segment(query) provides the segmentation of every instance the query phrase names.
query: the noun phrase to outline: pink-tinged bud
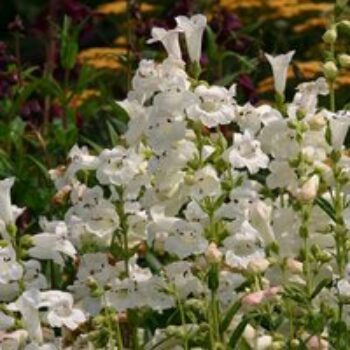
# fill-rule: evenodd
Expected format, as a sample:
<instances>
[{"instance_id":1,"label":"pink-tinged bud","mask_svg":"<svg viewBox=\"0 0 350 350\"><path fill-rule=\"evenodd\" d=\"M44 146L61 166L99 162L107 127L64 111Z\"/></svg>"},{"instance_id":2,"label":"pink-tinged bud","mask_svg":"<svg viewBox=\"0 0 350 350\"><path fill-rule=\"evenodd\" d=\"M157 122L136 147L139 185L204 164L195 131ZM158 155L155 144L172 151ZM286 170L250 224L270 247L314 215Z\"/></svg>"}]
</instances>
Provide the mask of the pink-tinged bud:
<instances>
[{"instance_id":1,"label":"pink-tinged bud","mask_svg":"<svg viewBox=\"0 0 350 350\"><path fill-rule=\"evenodd\" d=\"M62 204L68 196L72 189L73 188L69 185L65 185L53 196L52 201L55 204Z\"/></svg>"},{"instance_id":2,"label":"pink-tinged bud","mask_svg":"<svg viewBox=\"0 0 350 350\"><path fill-rule=\"evenodd\" d=\"M294 274L299 274L303 272L303 263L295 259L291 258L287 258L286 263L286 267L288 270L289 271Z\"/></svg>"},{"instance_id":3,"label":"pink-tinged bud","mask_svg":"<svg viewBox=\"0 0 350 350\"><path fill-rule=\"evenodd\" d=\"M252 306L259 305L264 299L264 291L257 291L259 292L255 292L247 294L245 297L243 297L242 301L244 305Z\"/></svg>"},{"instance_id":4,"label":"pink-tinged bud","mask_svg":"<svg viewBox=\"0 0 350 350\"><path fill-rule=\"evenodd\" d=\"M281 291L281 287L277 286L273 286L275 287L267 288L269 289L265 290L265 296L266 298L270 298L275 296Z\"/></svg>"},{"instance_id":5,"label":"pink-tinged bud","mask_svg":"<svg viewBox=\"0 0 350 350\"><path fill-rule=\"evenodd\" d=\"M329 344L326 340L321 338L321 337L314 335L316 336L312 336L308 341L306 345L307 345L307 349L312 350L328 350L329 348Z\"/></svg>"},{"instance_id":6,"label":"pink-tinged bud","mask_svg":"<svg viewBox=\"0 0 350 350\"><path fill-rule=\"evenodd\" d=\"M316 175L314 175L306 181L297 191L296 193L296 197L302 202L310 202L314 200L316 198L319 186L319 177Z\"/></svg>"},{"instance_id":7,"label":"pink-tinged bud","mask_svg":"<svg viewBox=\"0 0 350 350\"><path fill-rule=\"evenodd\" d=\"M205 256L207 260L210 264L216 264L221 262L223 254L222 253L218 248L216 244L217 243L211 242L208 247L205 253Z\"/></svg>"},{"instance_id":8,"label":"pink-tinged bud","mask_svg":"<svg viewBox=\"0 0 350 350\"><path fill-rule=\"evenodd\" d=\"M281 288L277 286L269 288L268 289L251 293L247 294L242 300L243 304L249 306L255 306L261 304L262 302L275 296L279 293Z\"/></svg>"}]
</instances>

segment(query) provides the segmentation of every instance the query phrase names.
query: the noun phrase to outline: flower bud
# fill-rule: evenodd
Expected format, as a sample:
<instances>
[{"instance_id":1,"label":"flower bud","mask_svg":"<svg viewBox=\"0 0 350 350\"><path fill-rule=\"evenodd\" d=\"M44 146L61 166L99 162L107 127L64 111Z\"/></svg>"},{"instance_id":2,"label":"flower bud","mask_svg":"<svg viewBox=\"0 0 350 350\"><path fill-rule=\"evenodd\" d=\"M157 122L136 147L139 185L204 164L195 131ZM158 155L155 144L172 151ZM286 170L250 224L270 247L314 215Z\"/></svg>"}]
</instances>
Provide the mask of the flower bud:
<instances>
[{"instance_id":1,"label":"flower bud","mask_svg":"<svg viewBox=\"0 0 350 350\"><path fill-rule=\"evenodd\" d=\"M274 341L269 349L274 350L281 350L285 348L284 342L282 341Z\"/></svg>"},{"instance_id":2,"label":"flower bud","mask_svg":"<svg viewBox=\"0 0 350 350\"><path fill-rule=\"evenodd\" d=\"M346 28L348 30L350 30L350 20L342 20L339 24Z\"/></svg>"},{"instance_id":3,"label":"flower bud","mask_svg":"<svg viewBox=\"0 0 350 350\"><path fill-rule=\"evenodd\" d=\"M205 256L207 260L210 264L216 264L221 262L222 258L222 253L218 248L215 242L211 242L205 252Z\"/></svg>"},{"instance_id":4,"label":"flower bud","mask_svg":"<svg viewBox=\"0 0 350 350\"><path fill-rule=\"evenodd\" d=\"M332 44L336 42L337 38L337 31L335 27L329 29L324 33L323 38L322 36L324 42L328 44Z\"/></svg>"},{"instance_id":5,"label":"flower bud","mask_svg":"<svg viewBox=\"0 0 350 350\"><path fill-rule=\"evenodd\" d=\"M295 259L291 258L287 258L286 262L284 263L287 265L285 265L288 270L289 271L293 274L301 274L303 271L303 263Z\"/></svg>"},{"instance_id":6,"label":"flower bud","mask_svg":"<svg viewBox=\"0 0 350 350\"><path fill-rule=\"evenodd\" d=\"M32 235L28 234L26 234L22 236L20 240L21 247L25 249L30 247L33 246L33 242Z\"/></svg>"},{"instance_id":7,"label":"flower bud","mask_svg":"<svg viewBox=\"0 0 350 350\"><path fill-rule=\"evenodd\" d=\"M256 274L256 273L260 273L265 272L269 265L270 264L268 260L263 258L259 259L255 259L249 262L248 267L248 271L249 271Z\"/></svg>"},{"instance_id":8,"label":"flower bud","mask_svg":"<svg viewBox=\"0 0 350 350\"><path fill-rule=\"evenodd\" d=\"M290 343L292 349L298 349L300 345L300 341L297 339L292 339Z\"/></svg>"},{"instance_id":9,"label":"flower bud","mask_svg":"<svg viewBox=\"0 0 350 350\"><path fill-rule=\"evenodd\" d=\"M338 58L340 66L344 68L350 68L350 55L346 54L342 54L338 55Z\"/></svg>"},{"instance_id":10,"label":"flower bud","mask_svg":"<svg viewBox=\"0 0 350 350\"><path fill-rule=\"evenodd\" d=\"M307 349L312 350L327 350L329 349L329 345L327 341L318 336L314 335L307 341Z\"/></svg>"},{"instance_id":11,"label":"flower bud","mask_svg":"<svg viewBox=\"0 0 350 350\"><path fill-rule=\"evenodd\" d=\"M317 131L323 128L326 124L326 119L321 113L317 113L308 120L308 123L311 130L313 130Z\"/></svg>"},{"instance_id":12,"label":"flower bud","mask_svg":"<svg viewBox=\"0 0 350 350\"><path fill-rule=\"evenodd\" d=\"M309 202L314 200L317 195L318 190L319 186L319 177L316 175L314 175L306 181L297 191L296 196L301 202Z\"/></svg>"},{"instance_id":13,"label":"flower bud","mask_svg":"<svg viewBox=\"0 0 350 350\"><path fill-rule=\"evenodd\" d=\"M333 81L337 77L338 71L338 69L336 65L333 61L327 61L323 66L323 72L327 80Z\"/></svg>"}]
</instances>

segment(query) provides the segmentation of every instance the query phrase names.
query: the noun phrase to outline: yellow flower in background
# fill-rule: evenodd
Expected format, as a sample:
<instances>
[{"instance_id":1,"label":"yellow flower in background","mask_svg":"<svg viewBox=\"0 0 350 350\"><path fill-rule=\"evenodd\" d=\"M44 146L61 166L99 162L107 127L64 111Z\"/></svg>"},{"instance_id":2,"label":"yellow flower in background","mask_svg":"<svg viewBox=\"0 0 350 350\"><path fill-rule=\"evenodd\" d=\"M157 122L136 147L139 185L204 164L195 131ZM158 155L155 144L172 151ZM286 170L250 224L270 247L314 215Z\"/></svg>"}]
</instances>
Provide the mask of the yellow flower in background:
<instances>
[{"instance_id":1,"label":"yellow flower in background","mask_svg":"<svg viewBox=\"0 0 350 350\"><path fill-rule=\"evenodd\" d=\"M123 0L118 0L120 1L115 1L100 5L96 10L97 13L108 15L117 15L122 14L127 12L127 1ZM154 6L145 3L141 3L140 6L140 12L148 12L153 10Z\"/></svg>"},{"instance_id":2,"label":"yellow flower in background","mask_svg":"<svg viewBox=\"0 0 350 350\"><path fill-rule=\"evenodd\" d=\"M319 18L307 18L304 22L294 26L293 29L294 32L299 33L305 32L312 29L320 27L324 29L326 28L329 22L329 20L325 18L321 17Z\"/></svg>"},{"instance_id":3,"label":"yellow flower in background","mask_svg":"<svg viewBox=\"0 0 350 350\"><path fill-rule=\"evenodd\" d=\"M116 70L122 68L123 66L119 59L127 54L127 49L124 47L98 47L96 48L92 48L86 49L80 52L78 56L78 60L80 63L84 63L98 69L107 69Z\"/></svg>"},{"instance_id":4,"label":"yellow flower in background","mask_svg":"<svg viewBox=\"0 0 350 350\"><path fill-rule=\"evenodd\" d=\"M101 92L97 90L93 89L87 89L82 92L82 93L74 95L71 99L70 102L70 107L76 109L77 109L81 106L87 101L91 99L99 97L101 94Z\"/></svg>"},{"instance_id":5,"label":"yellow flower in background","mask_svg":"<svg viewBox=\"0 0 350 350\"><path fill-rule=\"evenodd\" d=\"M309 61L307 62L294 62L294 64L300 72L305 80L310 80L315 79L321 74L322 70L322 61ZM274 89L274 82L273 77L268 77L259 82L257 89L258 93L263 93L272 92ZM350 85L350 76L345 75L337 77L336 82L335 88L340 88L344 86ZM294 71L292 67L288 68L287 79L292 79L296 78Z\"/></svg>"}]
</instances>

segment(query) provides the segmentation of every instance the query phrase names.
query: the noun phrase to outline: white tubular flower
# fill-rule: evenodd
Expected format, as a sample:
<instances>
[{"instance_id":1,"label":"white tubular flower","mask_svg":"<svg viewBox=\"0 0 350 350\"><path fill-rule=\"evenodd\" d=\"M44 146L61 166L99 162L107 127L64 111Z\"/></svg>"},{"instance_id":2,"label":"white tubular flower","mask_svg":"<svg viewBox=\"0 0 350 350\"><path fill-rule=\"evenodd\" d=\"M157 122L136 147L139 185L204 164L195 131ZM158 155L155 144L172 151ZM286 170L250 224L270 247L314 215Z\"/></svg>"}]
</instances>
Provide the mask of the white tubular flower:
<instances>
[{"instance_id":1,"label":"white tubular flower","mask_svg":"<svg viewBox=\"0 0 350 350\"><path fill-rule=\"evenodd\" d=\"M180 47L179 42L179 30L175 29L171 30L167 30L163 28L157 27L153 27L152 30L151 35L152 33L152 38L147 41L148 45L156 42L161 42L167 52L168 56L174 58L178 60L182 60L182 56Z\"/></svg>"},{"instance_id":2,"label":"white tubular flower","mask_svg":"<svg viewBox=\"0 0 350 350\"><path fill-rule=\"evenodd\" d=\"M13 350L22 349L25 345L28 339L28 332L22 329L11 332L1 333L0 334L0 346L2 350ZM27 350L27 346L23 349Z\"/></svg>"},{"instance_id":3,"label":"white tubular flower","mask_svg":"<svg viewBox=\"0 0 350 350\"><path fill-rule=\"evenodd\" d=\"M86 317L83 312L79 309L73 307L73 296L69 293L58 291L50 291L46 292L41 292L42 306L48 306L49 310L47 315L47 319L51 327L61 327L65 326L71 330L78 328L80 324L84 323L86 321Z\"/></svg>"},{"instance_id":4,"label":"white tubular flower","mask_svg":"<svg viewBox=\"0 0 350 350\"><path fill-rule=\"evenodd\" d=\"M8 230L10 226L14 226L17 218L23 211L25 209L21 209L16 206L12 205L11 200L11 189L14 183L15 179L13 178L8 178L0 181L0 234L5 240L10 241Z\"/></svg>"},{"instance_id":5,"label":"white tubular flower","mask_svg":"<svg viewBox=\"0 0 350 350\"><path fill-rule=\"evenodd\" d=\"M11 281L17 281L22 277L23 273L23 269L21 265L16 261L16 256L15 252L12 247L6 247L0 249L0 284L5 284Z\"/></svg>"},{"instance_id":6,"label":"white tubular flower","mask_svg":"<svg viewBox=\"0 0 350 350\"><path fill-rule=\"evenodd\" d=\"M274 84L276 92L282 96L284 95L287 77L288 67L295 52L296 51L290 51L290 52L276 56L272 56L266 53L265 55L270 64L272 68L274 80Z\"/></svg>"},{"instance_id":7,"label":"white tubular flower","mask_svg":"<svg viewBox=\"0 0 350 350\"><path fill-rule=\"evenodd\" d=\"M187 47L188 53L192 62L196 62L199 63L201 54L202 42L203 34L206 26L207 20L205 16L201 15L195 15L190 18L183 16L179 16L175 18L179 29L184 32L186 40Z\"/></svg>"},{"instance_id":8,"label":"white tubular flower","mask_svg":"<svg viewBox=\"0 0 350 350\"><path fill-rule=\"evenodd\" d=\"M2 220L6 225L13 224L14 222L14 218L13 211L11 203L11 194L10 192L12 187L14 183L14 178L7 178L7 179L0 181L0 220Z\"/></svg>"},{"instance_id":9,"label":"white tubular flower","mask_svg":"<svg viewBox=\"0 0 350 350\"><path fill-rule=\"evenodd\" d=\"M258 230L267 244L272 243L275 239L274 233L271 224L271 219L272 207L268 206L264 201L258 200L251 204L249 211L249 217L250 221L254 227Z\"/></svg>"},{"instance_id":10,"label":"white tubular flower","mask_svg":"<svg viewBox=\"0 0 350 350\"><path fill-rule=\"evenodd\" d=\"M12 317L8 315L1 311L0 312L0 331L5 331L10 328L15 324L15 319Z\"/></svg>"},{"instance_id":11,"label":"white tubular flower","mask_svg":"<svg viewBox=\"0 0 350 350\"><path fill-rule=\"evenodd\" d=\"M263 169L268 167L269 159L267 155L263 153L260 147L260 143L258 140L254 139L250 132L246 130L244 134L236 133L234 135L234 142L232 147L228 151L228 157L231 164L233 168L241 169L246 167L251 174L258 173L259 169Z\"/></svg>"},{"instance_id":12,"label":"white tubular flower","mask_svg":"<svg viewBox=\"0 0 350 350\"><path fill-rule=\"evenodd\" d=\"M56 222L44 222L42 229L52 231L50 232L45 232L32 236L32 241L34 246L30 248L28 252L30 256L39 259L45 259L52 260L58 264L64 265L64 261L61 254L66 255L74 259L76 255L76 250L75 248L68 238L68 229L64 221L58 221Z\"/></svg>"},{"instance_id":13,"label":"white tubular flower","mask_svg":"<svg viewBox=\"0 0 350 350\"><path fill-rule=\"evenodd\" d=\"M40 292L37 290L33 289L24 292L16 301L8 305L7 308L12 311L20 312L22 316L25 327L28 332L29 337L34 341L41 343L43 340L43 335L39 315L40 301L41 303Z\"/></svg>"},{"instance_id":14,"label":"white tubular flower","mask_svg":"<svg viewBox=\"0 0 350 350\"><path fill-rule=\"evenodd\" d=\"M235 268L246 269L251 261L257 260L265 257L264 249L263 249L260 235L258 231L254 228L246 221L244 221L239 231L234 235L226 238L223 243L226 249L225 258L227 264Z\"/></svg>"},{"instance_id":15,"label":"white tubular flower","mask_svg":"<svg viewBox=\"0 0 350 350\"><path fill-rule=\"evenodd\" d=\"M348 131L350 124L350 112L345 110L341 110L336 113L329 113L326 117L328 118L332 136L332 144L333 148L337 150L341 149L344 143L346 135Z\"/></svg>"},{"instance_id":16,"label":"white tubular flower","mask_svg":"<svg viewBox=\"0 0 350 350\"><path fill-rule=\"evenodd\" d=\"M220 195L221 191L221 187L219 178L215 169L212 166L208 165L203 168L199 170L195 173L194 180L194 184L191 189L191 197L198 200L202 199L208 196L213 197Z\"/></svg>"},{"instance_id":17,"label":"white tubular flower","mask_svg":"<svg viewBox=\"0 0 350 350\"><path fill-rule=\"evenodd\" d=\"M112 185L125 185L129 183L142 169L143 160L141 156L137 154L133 148L126 149L122 146L118 146L110 150L108 149L103 150L99 157L100 165L96 173L97 178L101 184Z\"/></svg>"},{"instance_id":18,"label":"white tubular flower","mask_svg":"<svg viewBox=\"0 0 350 350\"><path fill-rule=\"evenodd\" d=\"M208 241L204 238L201 225L197 223L189 223L185 221L179 221L174 223L171 231L173 232L165 239L164 245L164 249L168 252L177 256L181 259L183 259L189 256L201 254L205 252L208 246Z\"/></svg>"},{"instance_id":19,"label":"white tubular flower","mask_svg":"<svg viewBox=\"0 0 350 350\"><path fill-rule=\"evenodd\" d=\"M215 86L208 87L204 85L199 85L194 91L197 98L197 103L193 103L190 107L187 108L187 113L189 118L195 120L200 120L207 128L213 128L219 125L226 125L231 123L235 119L236 109L234 103L232 92L223 87Z\"/></svg>"}]
</instances>

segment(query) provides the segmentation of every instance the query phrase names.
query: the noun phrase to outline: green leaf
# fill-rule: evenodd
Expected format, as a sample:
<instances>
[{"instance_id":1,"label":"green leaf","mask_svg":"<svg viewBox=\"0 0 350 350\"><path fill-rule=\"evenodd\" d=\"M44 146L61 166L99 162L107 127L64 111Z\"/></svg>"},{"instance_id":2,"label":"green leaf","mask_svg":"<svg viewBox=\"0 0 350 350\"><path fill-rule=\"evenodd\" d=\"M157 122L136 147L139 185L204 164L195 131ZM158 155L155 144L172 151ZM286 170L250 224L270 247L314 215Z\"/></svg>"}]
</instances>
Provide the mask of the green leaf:
<instances>
[{"instance_id":1,"label":"green leaf","mask_svg":"<svg viewBox=\"0 0 350 350\"><path fill-rule=\"evenodd\" d=\"M77 55L79 50L78 40L78 30L74 30L74 28L72 28L72 24L71 19L67 16L64 17L62 32L61 33L61 40L60 59L62 67L66 70L71 70L75 66L76 60Z\"/></svg>"},{"instance_id":2,"label":"green leaf","mask_svg":"<svg viewBox=\"0 0 350 350\"><path fill-rule=\"evenodd\" d=\"M80 136L80 138L94 149L96 153L101 153L103 151L103 147L102 147L93 141L88 138L84 136Z\"/></svg>"},{"instance_id":3,"label":"green leaf","mask_svg":"<svg viewBox=\"0 0 350 350\"><path fill-rule=\"evenodd\" d=\"M315 288L311 295L311 299L315 298L323 289L325 287L329 287L331 285L332 281L332 279L330 278L326 278L322 280L321 280Z\"/></svg>"},{"instance_id":4,"label":"green leaf","mask_svg":"<svg viewBox=\"0 0 350 350\"><path fill-rule=\"evenodd\" d=\"M222 333L226 331L230 324L233 318L237 312L238 312L242 305L241 300L238 300L231 306L229 308L225 315L225 316L220 325L220 330Z\"/></svg>"},{"instance_id":5,"label":"green leaf","mask_svg":"<svg viewBox=\"0 0 350 350\"><path fill-rule=\"evenodd\" d=\"M210 61L215 61L217 58L218 52L218 48L216 42L216 37L214 33L210 27L208 26L206 27L207 41L207 54Z\"/></svg>"},{"instance_id":6,"label":"green leaf","mask_svg":"<svg viewBox=\"0 0 350 350\"><path fill-rule=\"evenodd\" d=\"M39 161L39 160L32 156L28 154L27 157L28 159L34 163L43 174L46 179L50 179L49 175L48 170L44 164Z\"/></svg>"},{"instance_id":7,"label":"green leaf","mask_svg":"<svg viewBox=\"0 0 350 350\"><path fill-rule=\"evenodd\" d=\"M149 265L151 269L152 270L157 273L159 273L160 272L162 268L162 264L161 263L153 253L149 251L148 250L145 256L145 259Z\"/></svg>"},{"instance_id":8,"label":"green leaf","mask_svg":"<svg viewBox=\"0 0 350 350\"><path fill-rule=\"evenodd\" d=\"M117 132L111 123L112 122L107 121L107 127L109 135L112 145L117 145L119 141L119 136Z\"/></svg>"},{"instance_id":9,"label":"green leaf","mask_svg":"<svg viewBox=\"0 0 350 350\"><path fill-rule=\"evenodd\" d=\"M330 217L334 222L335 220L335 212L333 206L325 199L321 197L315 199L315 203Z\"/></svg>"}]
</instances>

